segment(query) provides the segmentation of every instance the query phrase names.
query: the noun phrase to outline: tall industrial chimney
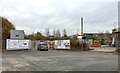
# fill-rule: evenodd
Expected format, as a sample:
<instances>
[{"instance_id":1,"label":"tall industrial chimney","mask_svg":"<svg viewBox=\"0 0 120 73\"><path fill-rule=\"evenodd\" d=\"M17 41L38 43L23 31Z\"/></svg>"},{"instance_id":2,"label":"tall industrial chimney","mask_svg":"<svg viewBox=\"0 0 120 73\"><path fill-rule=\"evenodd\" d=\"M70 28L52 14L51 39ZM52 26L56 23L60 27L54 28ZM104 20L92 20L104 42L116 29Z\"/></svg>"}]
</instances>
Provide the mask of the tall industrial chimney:
<instances>
[{"instance_id":1,"label":"tall industrial chimney","mask_svg":"<svg viewBox=\"0 0 120 73\"><path fill-rule=\"evenodd\" d=\"M80 26L81 30L81 34L83 34L83 18L81 18L81 28Z\"/></svg>"},{"instance_id":2,"label":"tall industrial chimney","mask_svg":"<svg viewBox=\"0 0 120 73\"><path fill-rule=\"evenodd\" d=\"M80 42L82 40L83 34L83 18L80 18L80 31L77 38L79 38Z\"/></svg>"}]
</instances>

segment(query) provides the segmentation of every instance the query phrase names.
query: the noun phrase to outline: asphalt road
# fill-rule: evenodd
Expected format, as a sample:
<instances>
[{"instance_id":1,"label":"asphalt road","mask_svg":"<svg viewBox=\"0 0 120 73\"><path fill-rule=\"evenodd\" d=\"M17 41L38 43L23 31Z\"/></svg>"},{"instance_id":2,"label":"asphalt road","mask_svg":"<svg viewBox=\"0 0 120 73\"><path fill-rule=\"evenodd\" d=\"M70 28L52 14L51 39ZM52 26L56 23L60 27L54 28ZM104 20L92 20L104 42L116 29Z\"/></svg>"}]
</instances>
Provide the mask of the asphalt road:
<instances>
[{"instance_id":1,"label":"asphalt road","mask_svg":"<svg viewBox=\"0 0 120 73\"><path fill-rule=\"evenodd\" d=\"M115 53L95 52L97 51L77 51L61 50L52 50L46 51L26 50L22 50L20 51L6 51L2 53L2 70L5 71L118 71L118 55Z\"/></svg>"}]
</instances>

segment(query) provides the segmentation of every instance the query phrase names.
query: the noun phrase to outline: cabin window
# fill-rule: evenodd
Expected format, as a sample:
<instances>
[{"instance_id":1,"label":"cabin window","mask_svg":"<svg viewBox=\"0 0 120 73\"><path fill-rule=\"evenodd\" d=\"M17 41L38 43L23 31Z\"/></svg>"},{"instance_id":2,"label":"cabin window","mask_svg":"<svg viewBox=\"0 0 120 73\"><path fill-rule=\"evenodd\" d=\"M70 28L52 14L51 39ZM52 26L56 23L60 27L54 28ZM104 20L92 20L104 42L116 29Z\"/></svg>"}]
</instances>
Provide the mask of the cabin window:
<instances>
[{"instance_id":1,"label":"cabin window","mask_svg":"<svg viewBox=\"0 0 120 73\"><path fill-rule=\"evenodd\" d=\"M19 35L16 35L16 37L19 37Z\"/></svg>"}]
</instances>

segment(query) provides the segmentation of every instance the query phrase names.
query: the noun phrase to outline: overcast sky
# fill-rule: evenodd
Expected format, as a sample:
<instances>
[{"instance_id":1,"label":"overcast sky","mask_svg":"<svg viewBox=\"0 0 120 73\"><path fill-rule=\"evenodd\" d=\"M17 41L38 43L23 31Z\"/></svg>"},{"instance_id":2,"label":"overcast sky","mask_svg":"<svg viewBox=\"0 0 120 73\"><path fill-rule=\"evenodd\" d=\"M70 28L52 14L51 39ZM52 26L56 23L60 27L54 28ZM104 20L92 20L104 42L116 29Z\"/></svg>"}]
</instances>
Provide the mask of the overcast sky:
<instances>
[{"instance_id":1,"label":"overcast sky","mask_svg":"<svg viewBox=\"0 0 120 73\"><path fill-rule=\"evenodd\" d=\"M0 16L2 16L6 18L11 22L13 23L17 30L24 30L26 34L28 34L39 31L43 33L45 33L45 29L48 28L49 28L51 32L51 34L54 29L60 29L61 33L65 27L66 30L68 35L76 34L80 29L80 18L83 17L84 19L84 32L88 32L90 33L102 31L109 31L118 25L117 20L118 22L118 0L103 0L105 1L99 0L61 0L0 0Z\"/></svg>"}]
</instances>

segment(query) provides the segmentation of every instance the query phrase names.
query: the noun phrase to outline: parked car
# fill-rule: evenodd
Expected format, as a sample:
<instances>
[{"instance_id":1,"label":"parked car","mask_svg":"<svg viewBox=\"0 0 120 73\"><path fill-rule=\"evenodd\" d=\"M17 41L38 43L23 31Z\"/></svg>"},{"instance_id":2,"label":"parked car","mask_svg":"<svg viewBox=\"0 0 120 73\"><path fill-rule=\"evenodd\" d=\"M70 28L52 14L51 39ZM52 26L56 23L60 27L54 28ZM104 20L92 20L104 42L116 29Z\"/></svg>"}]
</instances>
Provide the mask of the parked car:
<instances>
[{"instance_id":1,"label":"parked car","mask_svg":"<svg viewBox=\"0 0 120 73\"><path fill-rule=\"evenodd\" d=\"M41 42L40 40L40 44L37 46L38 50L39 51L48 51L48 46L47 42L43 41Z\"/></svg>"}]
</instances>

